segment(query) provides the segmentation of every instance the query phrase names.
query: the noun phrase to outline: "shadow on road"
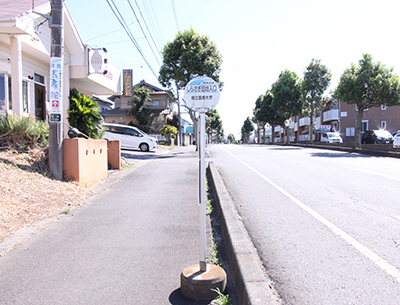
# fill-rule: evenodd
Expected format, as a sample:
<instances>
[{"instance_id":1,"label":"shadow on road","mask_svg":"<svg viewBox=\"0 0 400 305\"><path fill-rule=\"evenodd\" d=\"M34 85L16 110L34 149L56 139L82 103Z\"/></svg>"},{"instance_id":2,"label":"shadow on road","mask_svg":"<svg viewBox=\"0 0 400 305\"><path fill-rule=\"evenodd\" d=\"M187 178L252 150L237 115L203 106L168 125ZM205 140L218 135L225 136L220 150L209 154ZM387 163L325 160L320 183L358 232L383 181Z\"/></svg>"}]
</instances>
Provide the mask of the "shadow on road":
<instances>
[{"instance_id":1,"label":"shadow on road","mask_svg":"<svg viewBox=\"0 0 400 305\"><path fill-rule=\"evenodd\" d=\"M349 152L344 153L340 153L336 152L337 153L331 152L317 152L315 153L311 153L311 156L314 157L334 158L369 158L374 157L374 156L358 154L356 153L347 153Z\"/></svg>"}]
</instances>

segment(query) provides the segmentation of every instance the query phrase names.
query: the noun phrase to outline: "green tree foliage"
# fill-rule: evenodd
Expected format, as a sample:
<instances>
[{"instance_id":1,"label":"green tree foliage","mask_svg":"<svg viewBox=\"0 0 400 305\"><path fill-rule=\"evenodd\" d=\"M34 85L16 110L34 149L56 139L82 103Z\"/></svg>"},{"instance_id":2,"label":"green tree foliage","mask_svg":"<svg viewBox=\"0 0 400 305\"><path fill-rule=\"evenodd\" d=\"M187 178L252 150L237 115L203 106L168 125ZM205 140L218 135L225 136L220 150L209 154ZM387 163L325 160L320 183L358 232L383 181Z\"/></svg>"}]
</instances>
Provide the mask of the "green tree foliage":
<instances>
[{"instance_id":1,"label":"green tree foliage","mask_svg":"<svg viewBox=\"0 0 400 305\"><path fill-rule=\"evenodd\" d=\"M96 139L102 138L104 131L102 125L104 121L102 117L99 113L100 108L98 104L88 97L80 93L77 89L74 88L70 90L70 109L68 112L69 115L68 120L71 126L76 128L84 134L91 138Z\"/></svg>"},{"instance_id":2,"label":"green tree foliage","mask_svg":"<svg viewBox=\"0 0 400 305\"><path fill-rule=\"evenodd\" d=\"M177 132L177 128L173 126L169 125L164 125L160 130L161 135L166 137L167 140L170 144L171 139L175 139Z\"/></svg>"},{"instance_id":3,"label":"green tree foliage","mask_svg":"<svg viewBox=\"0 0 400 305\"><path fill-rule=\"evenodd\" d=\"M348 104L356 104L358 111L356 126L356 148L361 148L361 126L363 114L366 108L374 107L378 107L383 104L389 106L400 105L400 94L399 77L393 73L393 68L387 68L379 62L373 63L371 54L364 54L358 65L352 64L350 68L347 68L341 76L339 83L334 93L334 97Z\"/></svg>"},{"instance_id":4,"label":"green tree foliage","mask_svg":"<svg viewBox=\"0 0 400 305\"><path fill-rule=\"evenodd\" d=\"M145 132L148 132L150 126L155 116L148 113L144 110L147 102L151 100L150 96L151 90L144 88L140 88L136 87L133 91L133 96L131 100L132 102L132 107L127 112L135 116L136 124L132 124Z\"/></svg>"},{"instance_id":5,"label":"green tree foliage","mask_svg":"<svg viewBox=\"0 0 400 305\"><path fill-rule=\"evenodd\" d=\"M230 143L235 144L237 144L237 140L236 140L234 135L233 134L229 134L227 138L230 142Z\"/></svg>"},{"instance_id":6,"label":"green tree foliage","mask_svg":"<svg viewBox=\"0 0 400 305\"><path fill-rule=\"evenodd\" d=\"M251 119L249 118L251 117L247 117L243 124L242 129L241 127L242 142L244 143L248 143L250 139L250 134L254 129L254 127Z\"/></svg>"},{"instance_id":7,"label":"green tree foliage","mask_svg":"<svg viewBox=\"0 0 400 305\"><path fill-rule=\"evenodd\" d=\"M255 107L253 111L253 117L252 121L257 125L257 130L258 138L260 134L260 130L263 130L265 136L265 126L267 123L266 119L265 121L266 115L262 112L264 112L266 108L262 106L264 106L263 99L264 101L264 95L260 95L257 99L255 105ZM264 144L265 142L265 137L264 139Z\"/></svg>"},{"instance_id":8,"label":"green tree foliage","mask_svg":"<svg viewBox=\"0 0 400 305\"><path fill-rule=\"evenodd\" d=\"M212 110L206 113L205 121L206 123L206 133L207 131L209 142L214 134L217 136L218 142L220 142L224 132L223 127L222 121L218 112L216 109L212 109Z\"/></svg>"},{"instance_id":9,"label":"green tree foliage","mask_svg":"<svg viewBox=\"0 0 400 305\"><path fill-rule=\"evenodd\" d=\"M310 117L310 136L311 144L313 140L312 134L313 136L314 119L319 112L323 109L328 101L328 98L324 97L323 95L325 91L329 86L332 75L328 68L324 65L322 65L320 60L313 59L304 72L304 79L300 83L301 92L301 96L303 104L303 114L304 114Z\"/></svg>"},{"instance_id":10,"label":"green tree foliage","mask_svg":"<svg viewBox=\"0 0 400 305\"><path fill-rule=\"evenodd\" d=\"M280 116L286 120L293 116L301 113L303 104L300 100L300 92L299 79L296 73L288 70L284 70L286 71L280 73L278 80L272 85L271 91L273 98L272 108L276 110Z\"/></svg>"},{"instance_id":11,"label":"green tree foliage","mask_svg":"<svg viewBox=\"0 0 400 305\"><path fill-rule=\"evenodd\" d=\"M288 70L284 70L286 71L281 72L277 81L272 85L271 92L273 96L272 108L277 111L278 115L285 120L291 118L292 116L300 114L302 110L303 104L300 99L300 88L299 81L298 77L296 73Z\"/></svg>"},{"instance_id":12,"label":"green tree foliage","mask_svg":"<svg viewBox=\"0 0 400 305\"><path fill-rule=\"evenodd\" d=\"M284 124L284 118L280 116L278 112L273 106L274 97L270 90L267 90L266 94L260 96L256 101L254 112L253 112L256 119L259 124L263 125L264 135L265 133L265 128L266 122L270 124L273 130L275 126ZM272 131L272 142L274 142L274 134ZM265 144L265 137L264 142Z\"/></svg>"},{"instance_id":13,"label":"green tree foliage","mask_svg":"<svg viewBox=\"0 0 400 305\"><path fill-rule=\"evenodd\" d=\"M174 41L167 43L162 50L163 60L163 64L160 69L159 74L159 83L166 87L171 88L174 82L179 89L185 87L188 82L195 77L205 75L215 80L222 89L223 84L220 80L220 69L222 62L222 57L217 48L214 42L210 41L210 37L200 35L192 28L189 30L179 31Z\"/></svg>"}]
</instances>

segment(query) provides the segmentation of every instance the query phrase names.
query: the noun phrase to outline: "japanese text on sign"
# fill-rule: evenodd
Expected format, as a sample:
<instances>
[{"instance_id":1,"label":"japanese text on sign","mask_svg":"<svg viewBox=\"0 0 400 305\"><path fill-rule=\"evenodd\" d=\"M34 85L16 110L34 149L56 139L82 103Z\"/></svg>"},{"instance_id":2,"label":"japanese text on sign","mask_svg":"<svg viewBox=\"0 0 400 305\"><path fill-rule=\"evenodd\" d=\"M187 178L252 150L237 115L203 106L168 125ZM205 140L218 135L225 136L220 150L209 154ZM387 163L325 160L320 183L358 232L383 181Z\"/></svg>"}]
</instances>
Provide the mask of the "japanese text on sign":
<instances>
[{"instance_id":1,"label":"japanese text on sign","mask_svg":"<svg viewBox=\"0 0 400 305\"><path fill-rule=\"evenodd\" d=\"M51 58L50 67L50 102L51 100L50 108L50 112L53 113L59 113L61 112L62 90L61 86L62 82L62 59L58 57L53 57Z\"/></svg>"},{"instance_id":2,"label":"japanese text on sign","mask_svg":"<svg viewBox=\"0 0 400 305\"><path fill-rule=\"evenodd\" d=\"M185 90L185 101L188 108L196 111L201 111L210 110L214 108L218 102L220 93L219 86L217 82L210 78L206 76L201 76L192 80L186 85Z\"/></svg>"}]
</instances>

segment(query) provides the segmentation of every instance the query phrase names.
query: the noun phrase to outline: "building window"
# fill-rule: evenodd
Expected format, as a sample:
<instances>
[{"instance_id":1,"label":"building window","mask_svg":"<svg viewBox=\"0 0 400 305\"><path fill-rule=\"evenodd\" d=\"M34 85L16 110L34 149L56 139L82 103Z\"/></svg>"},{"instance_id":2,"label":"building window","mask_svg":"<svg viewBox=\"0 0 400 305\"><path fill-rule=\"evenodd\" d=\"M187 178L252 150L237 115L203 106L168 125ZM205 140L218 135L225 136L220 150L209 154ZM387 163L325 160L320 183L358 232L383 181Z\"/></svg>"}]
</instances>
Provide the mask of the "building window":
<instances>
[{"instance_id":1,"label":"building window","mask_svg":"<svg viewBox=\"0 0 400 305\"><path fill-rule=\"evenodd\" d=\"M368 122L370 121L366 120L363 120L361 124L361 131L362 133L368 130Z\"/></svg>"},{"instance_id":2,"label":"building window","mask_svg":"<svg viewBox=\"0 0 400 305\"><path fill-rule=\"evenodd\" d=\"M346 137L354 137L355 135L355 128L353 127L349 127L351 128L346 128Z\"/></svg>"},{"instance_id":3,"label":"building window","mask_svg":"<svg viewBox=\"0 0 400 305\"><path fill-rule=\"evenodd\" d=\"M22 82L22 86L23 104L23 111L25 112L29 112L28 103L28 81L23 80Z\"/></svg>"},{"instance_id":4,"label":"building window","mask_svg":"<svg viewBox=\"0 0 400 305\"><path fill-rule=\"evenodd\" d=\"M387 106L385 105L381 105L381 110L386 110L387 108Z\"/></svg>"},{"instance_id":5,"label":"building window","mask_svg":"<svg viewBox=\"0 0 400 305\"><path fill-rule=\"evenodd\" d=\"M42 76L38 74L35 73L34 75L34 79L36 83L42 84L45 85L44 76Z\"/></svg>"},{"instance_id":6,"label":"building window","mask_svg":"<svg viewBox=\"0 0 400 305\"><path fill-rule=\"evenodd\" d=\"M159 106L160 102L159 104L159 101L148 101L147 104L147 106L151 107L155 107Z\"/></svg>"},{"instance_id":7,"label":"building window","mask_svg":"<svg viewBox=\"0 0 400 305\"><path fill-rule=\"evenodd\" d=\"M381 121L381 128L382 130L386 130L387 125L386 121Z\"/></svg>"},{"instance_id":8,"label":"building window","mask_svg":"<svg viewBox=\"0 0 400 305\"><path fill-rule=\"evenodd\" d=\"M11 99L11 80L8 76L7 74L0 74L0 113L5 113L9 110L12 110Z\"/></svg>"}]
</instances>

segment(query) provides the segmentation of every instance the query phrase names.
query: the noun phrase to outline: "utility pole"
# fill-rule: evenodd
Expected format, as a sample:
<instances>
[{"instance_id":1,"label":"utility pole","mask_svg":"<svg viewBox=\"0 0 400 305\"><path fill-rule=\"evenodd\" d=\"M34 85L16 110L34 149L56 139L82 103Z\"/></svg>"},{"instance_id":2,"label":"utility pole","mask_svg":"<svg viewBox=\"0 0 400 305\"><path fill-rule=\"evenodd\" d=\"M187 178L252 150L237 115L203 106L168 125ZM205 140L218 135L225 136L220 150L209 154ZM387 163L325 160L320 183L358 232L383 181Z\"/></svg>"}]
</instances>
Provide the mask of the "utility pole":
<instances>
[{"instance_id":1,"label":"utility pole","mask_svg":"<svg viewBox=\"0 0 400 305\"><path fill-rule=\"evenodd\" d=\"M63 139L62 110L63 89L62 88L63 66L63 0L51 0L51 12L50 16L52 17L51 34L51 47L50 70L50 102L49 135L49 163L50 171L54 178L61 181L63 177L62 158L62 143Z\"/></svg>"},{"instance_id":2,"label":"utility pole","mask_svg":"<svg viewBox=\"0 0 400 305\"><path fill-rule=\"evenodd\" d=\"M180 103L179 92L179 88L178 83L176 83L177 93L178 112L178 146L182 146L182 138L181 121L181 116Z\"/></svg>"}]
</instances>

